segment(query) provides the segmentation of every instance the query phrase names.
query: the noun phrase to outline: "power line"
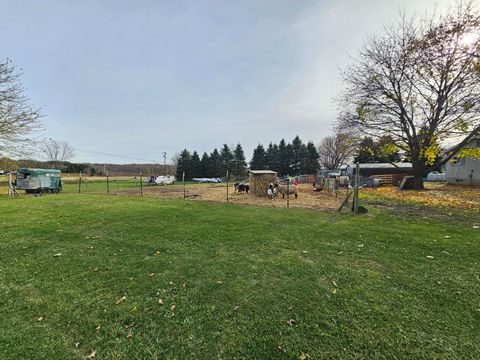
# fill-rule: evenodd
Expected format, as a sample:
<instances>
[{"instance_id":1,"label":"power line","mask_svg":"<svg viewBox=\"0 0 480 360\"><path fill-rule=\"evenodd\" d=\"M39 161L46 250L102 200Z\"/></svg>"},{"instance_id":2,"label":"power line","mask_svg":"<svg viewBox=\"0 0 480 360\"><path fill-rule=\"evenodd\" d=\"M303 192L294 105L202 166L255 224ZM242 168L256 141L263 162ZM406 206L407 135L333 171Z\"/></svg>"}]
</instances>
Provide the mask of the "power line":
<instances>
[{"instance_id":1,"label":"power line","mask_svg":"<svg viewBox=\"0 0 480 360\"><path fill-rule=\"evenodd\" d=\"M130 156L118 154L114 154L96 151L91 150L81 149L75 148L75 151L82 153L102 155L105 156L113 157L122 158L133 160L138 160L151 162L155 163L155 160L137 157Z\"/></svg>"}]
</instances>

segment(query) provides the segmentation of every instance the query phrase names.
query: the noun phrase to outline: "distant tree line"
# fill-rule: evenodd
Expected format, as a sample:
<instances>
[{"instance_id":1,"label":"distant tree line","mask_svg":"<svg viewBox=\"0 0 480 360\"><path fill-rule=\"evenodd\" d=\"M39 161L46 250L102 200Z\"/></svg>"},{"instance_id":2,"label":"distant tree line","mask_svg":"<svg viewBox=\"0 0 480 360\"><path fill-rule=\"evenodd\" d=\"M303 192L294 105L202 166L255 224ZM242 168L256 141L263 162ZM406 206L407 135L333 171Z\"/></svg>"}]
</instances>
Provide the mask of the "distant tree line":
<instances>
[{"instance_id":1,"label":"distant tree line","mask_svg":"<svg viewBox=\"0 0 480 360\"><path fill-rule=\"evenodd\" d=\"M201 159L197 151L190 152L185 148L178 157L177 164L176 176L180 181L185 171L185 179L188 180L199 177L217 177L221 178L225 177L228 170L231 177L235 179L241 179L246 177L247 173L247 166L244 151L240 143L232 150L226 143L219 151L216 147L210 154L204 152Z\"/></svg>"},{"instance_id":2,"label":"distant tree line","mask_svg":"<svg viewBox=\"0 0 480 360\"><path fill-rule=\"evenodd\" d=\"M315 146L312 141L304 144L297 135L291 143L287 143L283 138L279 144L270 143L267 148L260 144L254 150L253 155L249 165L251 170L270 170L278 172L280 176L287 175L316 174L319 169L319 165L318 160L319 156ZM236 179L242 179L246 177L248 172L247 164L244 151L241 144L237 144L235 148L231 149L226 143L220 150L215 149L209 154L206 152L200 157L197 151L191 152L185 148L178 156L177 160L177 169L176 173L177 179L181 179L184 171L186 180L199 177L225 177L228 169L231 178Z\"/></svg>"},{"instance_id":3,"label":"distant tree line","mask_svg":"<svg viewBox=\"0 0 480 360\"><path fill-rule=\"evenodd\" d=\"M286 143L284 138L277 144L270 143L267 148L260 144L255 148L250 163L250 170L256 170L265 169L275 171L281 176L287 175L316 174L320 168L319 161L319 155L315 145L310 141L305 145L299 137L300 136L296 136L291 143Z\"/></svg>"}]
</instances>

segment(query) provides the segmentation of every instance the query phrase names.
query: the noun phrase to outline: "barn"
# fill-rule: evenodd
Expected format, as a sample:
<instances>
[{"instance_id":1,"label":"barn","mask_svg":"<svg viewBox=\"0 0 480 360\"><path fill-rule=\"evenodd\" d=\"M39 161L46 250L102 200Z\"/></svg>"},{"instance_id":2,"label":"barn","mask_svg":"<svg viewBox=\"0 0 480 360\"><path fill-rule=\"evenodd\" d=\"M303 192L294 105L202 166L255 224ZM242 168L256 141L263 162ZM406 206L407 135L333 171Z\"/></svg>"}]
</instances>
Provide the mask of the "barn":
<instances>
[{"instance_id":1,"label":"barn","mask_svg":"<svg viewBox=\"0 0 480 360\"><path fill-rule=\"evenodd\" d=\"M446 179L448 183L452 184L475 185L480 185L480 160L473 158L456 157L445 165ZM466 144L464 148L480 148L480 135L471 139L471 141Z\"/></svg>"},{"instance_id":2,"label":"barn","mask_svg":"<svg viewBox=\"0 0 480 360\"><path fill-rule=\"evenodd\" d=\"M363 163L359 164L359 173L361 178L376 178L381 180L381 184L390 185L399 185L399 184L405 176L413 174L413 168L411 163L405 162L401 162L397 163ZM347 165L346 172L350 179L354 179L356 174L356 164Z\"/></svg>"},{"instance_id":3,"label":"barn","mask_svg":"<svg viewBox=\"0 0 480 360\"><path fill-rule=\"evenodd\" d=\"M250 188L250 192L258 196L266 196L268 187L270 183L274 183L278 182L277 172L270 170L250 170L249 173L250 177L249 180Z\"/></svg>"}]
</instances>

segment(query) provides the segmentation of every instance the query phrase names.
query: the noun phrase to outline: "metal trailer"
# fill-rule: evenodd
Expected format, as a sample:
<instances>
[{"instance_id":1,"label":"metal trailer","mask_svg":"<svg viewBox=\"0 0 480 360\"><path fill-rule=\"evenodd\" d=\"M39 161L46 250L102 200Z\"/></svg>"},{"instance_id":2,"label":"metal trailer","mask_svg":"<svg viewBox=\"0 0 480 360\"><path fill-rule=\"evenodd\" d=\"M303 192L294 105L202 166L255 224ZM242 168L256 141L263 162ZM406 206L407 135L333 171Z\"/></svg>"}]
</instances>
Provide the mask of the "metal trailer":
<instances>
[{"instance_id":1,"label":"metal trailer","mask_svg":"<svg viewBox=\"0 0 480 360\"><path fill-rule=\"evenodd\" d=\"M49 169L19 168L16 173L16 177L15 186L16 190L24 190L28 193L57 193L62 190L61 171L59 170Z\"/></svg>"}]
</instances>

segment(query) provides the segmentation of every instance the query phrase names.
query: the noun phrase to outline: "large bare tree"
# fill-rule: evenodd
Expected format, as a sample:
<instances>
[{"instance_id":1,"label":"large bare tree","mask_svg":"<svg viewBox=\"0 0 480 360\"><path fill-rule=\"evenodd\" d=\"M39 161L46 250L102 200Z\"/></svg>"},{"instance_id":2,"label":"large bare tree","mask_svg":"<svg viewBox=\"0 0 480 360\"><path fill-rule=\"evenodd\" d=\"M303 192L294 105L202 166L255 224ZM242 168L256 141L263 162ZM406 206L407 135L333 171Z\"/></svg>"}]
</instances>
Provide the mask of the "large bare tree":
<instances>
[{"instance_id":1,"label":"large bare tree","mask_svg":"<svg viewBox=\"0 0 480 360\"><path fill-rule=\"evenodd\" d=\"M327 169L336 170L340 168L340 166L346 164L354 154L357 148L357 141L350 134L343 132L337 132L336 134L323 138L318 146L319 162L321 166Z\"/></svg>"},{"instance_id":2,"label":"large bare tree","mask_svg":"<svg viewBox=\"0 0 480 360\"><path fill-rule=\"evenodd\" d=\"M370 38L359 52L358 59L343 72L344 88L340 101L339 125L341 129L357 130L362 134L374 137L390 136L397 145L411 156L414 173L416 190L423 188L423 177L429 172L438 169L453 157L480 129L480 60L476 51L479 47L479 40L480 14L471 2L459 4L446 15L433 17L419 21L402 15L398 24L386 27L382 33ZM463 139L447 153L439 154L438 144L455 137Z\"/></svg>"},{"instance_id":3,"label":"large bare tree","mask_svg":"<svg viewBox=\"0 0 480 360\"><path fill-rule=\"evenodd\" d=\"M43 144L42 148L47 161L52 162L54 166L56 163L70 160L74 155L74 150L72 146L68 143L64 141L60 141L52 139L47 139Z\"/></svg>"},{"instance_id":4,"label":"large bare tree","mask_svg":"<svg viewBox=\"0 0 480 360\"><path fill-rule=\"evenodd\" d=\"M11 60L8 59L4 61L0 61L0 153L13 155L22 153L22 148L30 142L28 136L41 128L40 117L41 119L40 109L30 104L29 100L25 94L25 89L21 83L22 72L18 70Z\"/></svg>"}]
</instances>

